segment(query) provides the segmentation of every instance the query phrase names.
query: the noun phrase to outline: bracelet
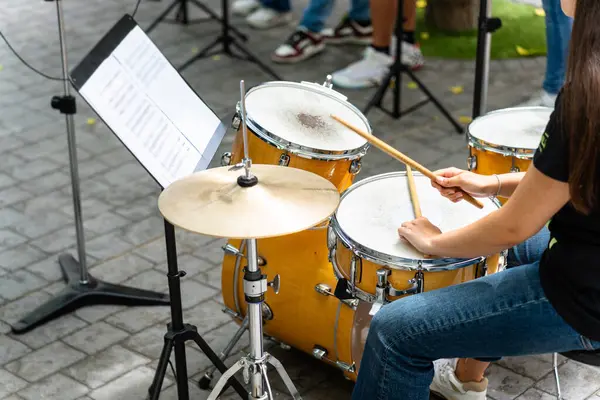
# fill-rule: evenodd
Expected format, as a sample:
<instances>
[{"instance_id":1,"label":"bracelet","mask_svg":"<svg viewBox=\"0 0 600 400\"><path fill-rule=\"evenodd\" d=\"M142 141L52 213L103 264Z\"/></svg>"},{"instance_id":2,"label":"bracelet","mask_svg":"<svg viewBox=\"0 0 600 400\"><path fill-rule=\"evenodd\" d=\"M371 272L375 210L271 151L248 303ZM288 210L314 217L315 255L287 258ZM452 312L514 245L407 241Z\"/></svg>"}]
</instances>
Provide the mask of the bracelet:
<instances>
[{"instance_id":1,"label":"bracelet","mask_svg":"<svg viewBox=\"0 0 600 400\"><path fill-rule=\"evenodd\" d=\"M498 175L497 174L493 174L493 176L497 179L498 183L498 187L497 192L495 196L496 197L498 197L500 193L501 187L501 181Z\"/></svg>"}]
</instances>

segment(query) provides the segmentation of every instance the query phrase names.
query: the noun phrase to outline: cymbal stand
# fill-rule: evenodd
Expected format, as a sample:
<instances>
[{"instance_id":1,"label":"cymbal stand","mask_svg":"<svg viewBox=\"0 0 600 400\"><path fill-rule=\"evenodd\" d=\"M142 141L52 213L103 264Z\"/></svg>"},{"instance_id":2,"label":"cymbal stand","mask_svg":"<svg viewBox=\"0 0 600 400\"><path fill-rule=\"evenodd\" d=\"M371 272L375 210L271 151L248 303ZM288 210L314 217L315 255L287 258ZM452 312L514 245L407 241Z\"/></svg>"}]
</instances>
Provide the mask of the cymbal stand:
<instances>
[{"instance_id":1,"label":"cymbal stand","mask_svg":"<svg viewBox=\"0 0 600 400\"><path fill-rule=\"evenodd\" d=\"M273 282L267 282L266 275L263 275L258 263L257 242L255 238L247 238L247 260L248 264L244 272L244 292L246 301L248 305L247 313L248 317L250 345L250 353L243 357L221 376L207 400L216 400L228 380L241 369L246 383L250 383L250 400L274 400L270 384L267 375L267 364L274 366L294 400L301 400L301 396L280 361L263 350L262 307L267 287L271 286L277 295L279 291L279 276L274 277ZM244 168L244 174L238 177L238 184L242 187L252 187L258 183L257 177L251 174L251 160L248 155L248 147L245 102L245 85L243 79L240 83L241 101L241 117L243 130L244 148L244 158L240 164L232 167L233 170Z\"/></svg>"}]
</instances>

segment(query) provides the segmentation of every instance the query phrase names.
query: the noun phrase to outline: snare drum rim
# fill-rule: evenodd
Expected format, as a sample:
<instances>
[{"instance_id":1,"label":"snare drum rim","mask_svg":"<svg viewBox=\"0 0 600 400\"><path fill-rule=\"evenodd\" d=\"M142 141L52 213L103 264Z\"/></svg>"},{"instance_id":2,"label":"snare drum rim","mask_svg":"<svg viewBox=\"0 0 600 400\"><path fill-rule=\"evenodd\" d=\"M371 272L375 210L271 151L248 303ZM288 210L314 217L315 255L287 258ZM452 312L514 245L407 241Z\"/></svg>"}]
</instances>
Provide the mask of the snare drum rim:
<instances>
[{"instance_id":1,"label":"snare drum rim","mask_svg":"<svg viewBox=\"0 0 600 400\"><path fill-rule=\"evenodd\" d=\"M279 149L293 154L303 158L327 161L344 160L354 160L364 157L371 145L368 142L358 148L341 151L337 151L323 150L297 144L283 139L274 133L267 130L260 125L257 121L253 120L251 115L247 112L247 125L257 137ZM279 87L284 86L297 88L299 87L327 97L341 103L357 114L361 120L366 124L368 134L372 134L372 129L367 119L361 111L347 101L343 101L334 95L302 83L282 81L273 81L261 84L254 87L247 92L246 97L254 91L266 87ZM240 101L236 105L236 112L239 117L241 113ZM323 87L323 89L332 90L327 88Z\"/></svg>"},{"instance_id":2,"label":"snare drum rim","mask_svg":"<svg viewBox=\"0 0 600 400\"><path fill-rule=\"evenodd\" d=\"M533 111L548 111L552 108L539 106L532 106L530 107L514 107L495 110L477 118L467 126L466 136L468 143L470 146L476 149L493 152L505 156L514 157L518 159L528 160L532 160L537 148L534 149L518 148L507 146L494 144L478 138L474 136L471 131L473 124L477 121L486 118L486 116L493 114L516 112L521 112L526 110Z\"/></svg>"},{"instance_id":3,"label":"snare drum rim","mask_svg":"<svg viewBox=\"0 0 600 400\"><path fill-rule=\"evenodd\" d=\"M482 256L473 258L455 258L431 259L410 259L402 257L388 255L368 248L362 245L344 233L337 219L337 210L332 216L330 222L330 228L338 239L355 255L363 259L388 268L398 270L413 271L422 270L428 272L457 270L483 261L486 257ZM340 198L340 204L347 195L355 189L368 183L390 177L406 176L406 171L397 171L373 176L362 180L350 186L347 190L343 192ZM492 201L499 209L501 205L497 199L491 198ZM416 176L423 176L420 172L412 172Z\"/></svg>"}]
</instances>

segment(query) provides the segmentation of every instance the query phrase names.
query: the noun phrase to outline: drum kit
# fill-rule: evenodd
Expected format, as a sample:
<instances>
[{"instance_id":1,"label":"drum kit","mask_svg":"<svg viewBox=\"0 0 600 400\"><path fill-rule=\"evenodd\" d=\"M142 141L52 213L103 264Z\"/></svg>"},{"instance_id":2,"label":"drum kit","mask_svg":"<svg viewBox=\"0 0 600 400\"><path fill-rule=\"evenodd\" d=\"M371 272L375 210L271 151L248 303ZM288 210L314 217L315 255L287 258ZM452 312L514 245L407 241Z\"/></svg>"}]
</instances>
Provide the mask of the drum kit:
<instances>
[{"instance_id":1,"label":"drum kit","mask_svg":"<svg viewBox=\"0 0 600 400\"><path fill-rule=\"evenodd\" d=\"M302 398L279 360L264 350L263 339L265 335L287 347L294 347L340 369L348 380L356 380L371 318L384 305L403 297L472 280L504 269L506 253L469 259L436 258L423 255L398 238L396 227L422 213L444 232L472 223L502 206L494 197L455 204L442 197L430 184L431 172L374 137L366 117L331 87L330 78L323 85L304 82L268 82L246 91L242 80L241 97L232 125L238 131L231 152L222 154L221 167L199 172L175 182L162 193L159 199L159 211L172 224L195 233L228 239L222 266L222 294L226 312L240 323L240 329L221 355L224 359L247 328L249 335L249 351L221 377L208 398L215 400L230 377L242 369L245 382L250 385L250 399L274 399L267 375L267 364L273 365L294 399ZM497 111L475 120L468 128L469 168L480 173L502 173L505 165L507 170L525 170L533 155L533 136L541 137L550 110L533 108ZM370 145L375 145L415 169L378 175L354 182ZM207 389L212 377L212 369L199 383Z\"/></svg>"}]
</instances>

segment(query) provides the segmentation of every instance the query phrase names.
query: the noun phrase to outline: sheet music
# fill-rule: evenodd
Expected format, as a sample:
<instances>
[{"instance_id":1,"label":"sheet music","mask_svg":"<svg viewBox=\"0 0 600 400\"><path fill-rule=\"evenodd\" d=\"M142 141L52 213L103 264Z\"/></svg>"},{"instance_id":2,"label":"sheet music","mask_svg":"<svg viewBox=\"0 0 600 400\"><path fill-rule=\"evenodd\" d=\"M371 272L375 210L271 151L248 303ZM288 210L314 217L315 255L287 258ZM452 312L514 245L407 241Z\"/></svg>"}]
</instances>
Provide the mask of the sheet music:
<instances>
[{"instance_id":1,"label":"sheet music","mask_svg":"<svg viewBox=\"0 0 600 400\"><path fill-rule=\"evenodd\" d=\"M212 158L214 154L204 154L211 140L221 124L220 120L202 101L185 82L140 27L135 27L123 40L80 89L82 95L143 165L155 178L164 189L174 181L192 173L203 158Z\"/></svg>"}]
</instances>

